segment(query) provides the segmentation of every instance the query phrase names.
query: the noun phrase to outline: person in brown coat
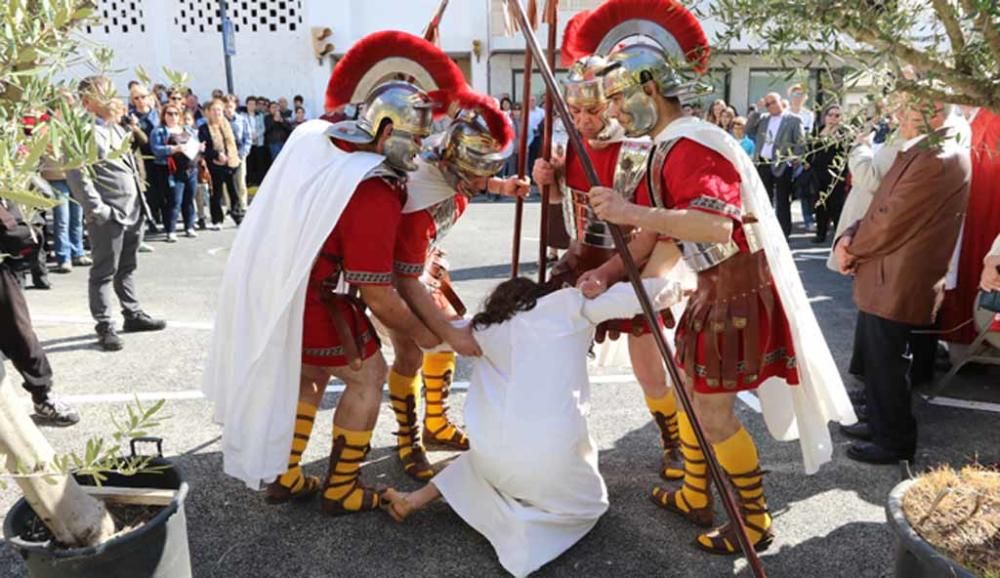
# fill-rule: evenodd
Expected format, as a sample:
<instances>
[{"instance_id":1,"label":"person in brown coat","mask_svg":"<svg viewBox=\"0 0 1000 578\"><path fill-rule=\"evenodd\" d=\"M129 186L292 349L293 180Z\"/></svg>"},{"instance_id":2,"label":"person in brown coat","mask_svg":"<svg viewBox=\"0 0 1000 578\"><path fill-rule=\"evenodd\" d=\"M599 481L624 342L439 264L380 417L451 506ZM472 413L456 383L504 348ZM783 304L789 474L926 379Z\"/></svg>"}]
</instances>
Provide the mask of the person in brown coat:
<instances>
[{"instance_id":1,"label":"person in brown coat","mask_svg":"<svg viewBox=\"0 0 1000 578\"><path fill-rule=\"evenodd\" d=\"M912 413L908 370L907 347L913 332L928 329L934 322L943 297L945 279L966 211L971 172L969 150L959 145L952 130L943 126L951 107L936 102L931 111L926 103L908 102L898 114L904 146L875 193L873 201L863 218L846 230L834 246L841 273L854 275L854 299L859 311L857 334L864 357L878 362L865 364L865 385L869 422L842 428L844 433L863 440L847 449L850 459L871 463L892 463L914 457L918 432Z\"/></svg>"}]
</instances>

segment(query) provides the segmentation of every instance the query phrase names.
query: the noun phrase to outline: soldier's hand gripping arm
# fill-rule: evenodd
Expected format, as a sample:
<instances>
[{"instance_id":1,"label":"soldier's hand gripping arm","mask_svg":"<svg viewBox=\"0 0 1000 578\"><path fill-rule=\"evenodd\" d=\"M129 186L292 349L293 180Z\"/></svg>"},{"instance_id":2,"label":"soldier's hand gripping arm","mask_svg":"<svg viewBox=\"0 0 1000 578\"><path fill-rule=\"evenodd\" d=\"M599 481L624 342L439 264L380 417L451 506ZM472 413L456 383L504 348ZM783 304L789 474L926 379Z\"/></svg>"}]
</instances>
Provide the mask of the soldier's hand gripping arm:
<instances>
[{"instance_id":1,"label":"soldier's hand gripping arm","mask_svg":"<svg viewBox=\"0 0 1000 578\"><path fill-rule=\"evenodd\" d=\"M424 324L411 310L393 287L386 285L361 285L360 289L361 297L379 320L388 328L410 336L421 348L430 349L440 344L441 339Z\"/></svg>"},{"instance_id":2,"label":"soldier's hand gripping arm","mask_svg":"<svg viewBox=\"0 0 1000 578\"><path fill-rule=\"evenodd\" d=\"M480 356L482 352L480 347L470 332L461 330L453 326L450 319L436 304L428 291L418 277L397 277L396 282L399 291L405 301L430 330L451 346L456 353L465 356Z\"/></svg>"}]
</instances>

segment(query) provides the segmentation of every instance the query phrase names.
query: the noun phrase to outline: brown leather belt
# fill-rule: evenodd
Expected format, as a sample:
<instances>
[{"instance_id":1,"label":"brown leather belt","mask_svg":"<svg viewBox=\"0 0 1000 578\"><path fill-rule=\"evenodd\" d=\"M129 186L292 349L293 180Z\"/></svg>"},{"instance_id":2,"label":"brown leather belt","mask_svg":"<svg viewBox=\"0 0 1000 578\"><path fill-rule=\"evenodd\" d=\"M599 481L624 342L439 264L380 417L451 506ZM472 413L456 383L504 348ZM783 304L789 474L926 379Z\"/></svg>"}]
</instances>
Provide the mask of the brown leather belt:
<instances>
[{"instance_id":1,"label":"brown leather belt","mask_svg":"<svg viewBox=\"0 0 1000 578\"><path fill-rule=\"evenodd\" d=\"M426 263L424 274L421 279L427 286L433 290L439 291L459 316L464 317L467 312L467 308L454 290L444 258L445 254L442 249L436 248L431 251Z\"/></svg>"},{"instance_id":2,"label":"brown leather belt","mask_svg":"<svg viewBox=\"0 0 1000 578\"><path fill-rule=\"evenodd\" d=\"M763 250L755 253L741 253L708 270L697 273L697 288L691 298L680 323L683 333L682 343L678 343L681 362L690 380L696 376L696 363L705 365L704 377L711 388L720 385L727 389L736 388L740 374L744 374L744 383L755 382L763 364L760 340L760 324L769 322L774 312L775 298L769 269ZM697 347L699 336L705 332L705 360L697 361ZM759 304L764 304L766 318L761 320ZM740 356L740 344L744 352Z\"/></svg>"},{"instance_id":3,"label":"brown leather belt","mask_svg":"<svg viewBox=\"0 0 1000 578\"><path fill-rule=\"evenodd\" d=\"M369 324L365 313L366 305L358 294L358 289L351 285L347 294L335 292L343 271L340 258L332 255L321 255L321 257L332 261L336 268L328 277L318 284L319 296L328 314L344 353L345 358L350 368L356 371L361 369L363 362L362 356L364 328ZM352 333L350 325L338 303L346 304L348 313L358 331Z\"/></svg>"}]
</instances>

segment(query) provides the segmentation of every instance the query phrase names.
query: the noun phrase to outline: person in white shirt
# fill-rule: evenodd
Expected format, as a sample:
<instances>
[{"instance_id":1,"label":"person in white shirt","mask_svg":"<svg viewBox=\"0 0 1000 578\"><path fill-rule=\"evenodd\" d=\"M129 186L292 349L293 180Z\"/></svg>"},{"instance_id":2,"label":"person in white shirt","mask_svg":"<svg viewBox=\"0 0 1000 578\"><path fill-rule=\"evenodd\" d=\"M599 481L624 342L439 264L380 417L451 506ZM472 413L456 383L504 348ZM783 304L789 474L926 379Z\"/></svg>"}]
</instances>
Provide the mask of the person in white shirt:
<instances>
[{"instance_id":1,"label":"person in white shirt","mask_svg":"<svg viewBox=\"0 0 1000 578\"><path fill-rule=\"evenodd\" d=\"M814 207L816 200L810 170L799 164L793 172L793 195L799 198L803 217L803 222L807 231L815 231ZM804 134L808 137L812 135L814 129L816 117L815 113L804 105L809 97L801 84L794 84L788 88L789 105L788 112L800 118Z\"/></svg>"}]
</instances>

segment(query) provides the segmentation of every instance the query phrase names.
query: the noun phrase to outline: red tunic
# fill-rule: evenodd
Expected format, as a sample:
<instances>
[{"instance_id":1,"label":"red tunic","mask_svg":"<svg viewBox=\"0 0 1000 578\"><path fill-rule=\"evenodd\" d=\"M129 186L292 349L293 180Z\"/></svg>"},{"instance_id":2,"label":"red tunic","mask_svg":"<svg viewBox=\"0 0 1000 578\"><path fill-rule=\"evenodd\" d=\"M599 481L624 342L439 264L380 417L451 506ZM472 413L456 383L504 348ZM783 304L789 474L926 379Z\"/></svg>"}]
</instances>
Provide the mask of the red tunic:
<instances>
[{"instance_id":1,"label":"red tunic","mask_svg":"<svg viewBox=\"0 0 1000 578\"><path fill-rule=\"evenodd\" d=\"M393 251L405 189L402 184L375 177L361 182L325 242L311 270L304 313L302 362L310 364L328 366L342 366L348 364L342 345L321 295L320 284L342 267L345 281L355 286L390 285L392 281ZM357 315L347 303L339 300L335 302L353 335L360 336L363 347L360 355L366 360L378 350L379 344L370 321L365 315Z\"/></svg>"},{"instance_id":2,"label":"red tunic","mask_svg":"<svg viewBox=\"0 0 1000 578\"><path fill-rule=\"evenodd\" d=\"M722 332L712 335L709 322L699 330L691 328L702 323L692 323L692 301L686 309L676 331L677 361L681 367L694 367L693 379L695 390L702 393L724 393L755 388L769 377L782 377L789 383L798 383L793 342L785 315L773 285L766 285L756 297L759 323L758 348L760 356L759 372L750 375L745 371L744 338L742 329L736 329L738 358L736 383L719 383L718 379L709 380L710 365L720 367L721 353L726 350ZM664 206L673 209L697 210L731 218L734 222L733 238L743 254L749 254L745 233L742 227L740 181L738 170L720 154L689 139L682 139L673 146L664 163L661 179L661 193ZM683 346L689 331L698 331L694 360L685 359ZM703 273L699 275L699 292L708 280L708 275ZM709 339L716 339L715 347L710 347Z\"/></svg>"},{"instance_id":3,"label":"red tunic","mask_svg":"<svg viewBox=\"0 0 1000 578\"><path fill-rule=\"evenodd\" d=\"M602 186L611 187L614 183L614 178L623 141L615 142L602 147L595 147L585 139L584 144ZM620 334L644 335L650 333L649 325L639 316L634 319L611 320L598 327L597 342L603 342L605 331L615 338ZM574 265L575 272L567 282L575 283L577 277L588 270L597 268L613 256L615 251L588 247L581 249L579 242L575 250L579 253L578 260ZM567 187L581 191L589 191L591 187L579 158L571 146L567 151L564 173L564 177ZM636 188L633 201L640 202L649 198L645 177Z\"/></svg>"},{"instance_id":4,"label":"red tunic","mask_svg":"<svg viewBox=\"0 0 1000 578\"><path fill-rule=\"evenodd\" d=\"M423 273L431 248L445 236L467 209L470 200L464 195L457 192L455 195L428 208L402 215L395 243L394 256L396 274L403 277L418 277Z\"/></svg>"},{"instance_id":5,"label":"red tunic","mask_svg":"<svg viewBox=\"0 0 1000 578\"><path fill-rule=\"evenodd\" d=\"M966 322L973 314L983 267L983 260L1000 231L1000 153L1000 116L982 107L972 121L972 175L968 204L961 242L957 283L955 289L946 292L939 319L939 325L942 330L954 328ZM977 332L969 322L956 331L942 334L942 339L953 342L969 344L975 339Z\"/></svg>"},{"instance_id":6,"label":"red tunic","mask_svg":"<svg viewBox=\"0 0 1000 578\"><path fill-rule=\"evenodd\" d=\"M449 284L447 291L452 291L446 270L441 271L445 278L441 280L434 278L435 264L445 265L443 258L436 258L433 253L436 246L450 230L467 209L470 200L464 195L457 193L451 197L423 210L403 215L397 236L394 259L395 272L397 276L415 278L427 273L424 279L438 308L451 318L459 318L460 314L454 310L460 305L453 306L439 286L443 281ZM453 297L457 300L457 295L452 293Z\"/></svg>"}]
</instances>

